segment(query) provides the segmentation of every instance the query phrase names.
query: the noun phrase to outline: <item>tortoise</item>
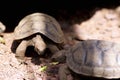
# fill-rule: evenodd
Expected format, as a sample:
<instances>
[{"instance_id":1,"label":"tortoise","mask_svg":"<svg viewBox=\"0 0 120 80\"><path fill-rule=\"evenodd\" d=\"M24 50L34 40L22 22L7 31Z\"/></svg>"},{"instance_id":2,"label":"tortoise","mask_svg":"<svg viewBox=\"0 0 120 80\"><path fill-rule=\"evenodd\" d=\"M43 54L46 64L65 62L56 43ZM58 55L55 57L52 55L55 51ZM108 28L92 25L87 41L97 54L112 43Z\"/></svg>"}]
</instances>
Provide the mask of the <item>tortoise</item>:
<instances>
[{"instance_id":1,"label":"tortoise","mask_svg":"<svg viewBox=\"0 0 120 80\"><path fill-rule=\"evenodd\" d=\"M66 61L65 63L66 64L60 67L58 73L59 71L59 80L67 80L66 76L72 71L73 72L79 74L77 75L81 75L91 77L107 79L118 78L120 78L120 44L115 42L111 42L103 40L87 40L83 41L80 41L80 42L76 44L72 47L67 50L61 50L60 53L62 54L55 54L52 58L57 61L61 60L64 56Z\"/></svg>"},{"instance_id":2,"label":"tortoise","mask_svg":"<svg viewBox=\"0 0 120 80\"><path fill-rule=\"evenodd\" d=\"M6 28L5 26L1 21L0 24L0 33L1 33L5 32Z\"/></svg>"},{"instance_id":3,"label":"tortoise","mask_svg":"<svg viewBox=\"0 0 120 80\"><path fill-rule=\"evenodd\" d=\"M61 49L62 49L62 47L64 43L64 35L60 25L57 21L56 19L49 15L48 14L36 12L37 13L33 13L28 15L23 18L15 28L14 31L15 39L14 37L13 45L16 45L17 42L17 46L15 46L15 57L20 60L24 60L25 54L25 52L28 46L33 46L35 50L39 55L43 55L46 48L49 48L52 53L55 53Z\"/></svg>"},{"instance_id":4,"label":"tortoise","mask_svg":"<svg viewBox=\"0 0 120 80\"><path fill-rule=\"evenodd\" d=\"M3 33L5 32L6 28L6 27L1 21L0 24L0 43L1 43L5 44L5 40L3 38Z\"/></svg>"}]
</instances>

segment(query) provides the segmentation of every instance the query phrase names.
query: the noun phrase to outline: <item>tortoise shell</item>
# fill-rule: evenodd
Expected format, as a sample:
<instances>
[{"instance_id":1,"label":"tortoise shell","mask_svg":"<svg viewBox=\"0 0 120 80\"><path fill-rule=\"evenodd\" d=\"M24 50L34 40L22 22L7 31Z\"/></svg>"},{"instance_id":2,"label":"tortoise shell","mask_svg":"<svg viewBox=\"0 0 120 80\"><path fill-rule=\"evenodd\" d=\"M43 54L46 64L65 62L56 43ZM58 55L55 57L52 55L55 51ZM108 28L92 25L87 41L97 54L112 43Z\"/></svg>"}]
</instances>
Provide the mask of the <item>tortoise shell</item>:
<instances>
[{"instance_id":1,"label":"tortoise shell","mask_svg":"<svg viewBox=\"0 0 120 80\"><path fill-rule=\"evenodd\" d=\"M72 47L74 48L69 49L66 60L66 62L69 68L74 72L80 74L91 76L97 77L112 78L120 78L120 44L106 41L100 40L88 40L81 42L74 46Z\"/></svg>"},{"instance_id":2,"label":"tortoise shell","mask_svg":"<svg viewBox=\"0 0 120 80\"><path fill-rule=\"evenodd\" d=\"M0 24L0 33L1 33L5 32L6 28L6 27L1 21Z\"/></svg>"},{"instance_id":3,"label":"tortoise shell","mask_svg":"<svg viewBox=\"0 0 120 80\"><path fill-rule=\"evenodd\" d=\"M19 23L17 27L16 27L14 31L16 41L17 40L22 39L30 36L36 33L40 33L44 35L53 41L57 43L61 43L64 42L63 33L61 29L60 24L52 17L46 14L42 13L35 13L28 15L23 18Z\"/></svg>"}]
</instances>

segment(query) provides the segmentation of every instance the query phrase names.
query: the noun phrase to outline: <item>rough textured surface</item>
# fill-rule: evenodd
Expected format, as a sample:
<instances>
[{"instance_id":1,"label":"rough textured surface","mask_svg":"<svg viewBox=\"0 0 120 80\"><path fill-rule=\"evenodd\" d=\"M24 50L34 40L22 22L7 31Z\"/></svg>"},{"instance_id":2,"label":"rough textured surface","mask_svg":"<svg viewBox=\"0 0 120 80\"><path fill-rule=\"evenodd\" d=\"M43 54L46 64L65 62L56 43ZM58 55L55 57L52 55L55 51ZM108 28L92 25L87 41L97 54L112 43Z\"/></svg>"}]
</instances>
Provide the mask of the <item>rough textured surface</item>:
<instances>
[{"instance_id":1,"label":"rough textured surface","mask_svg":"<svg viewBox=\"0 0 120 80\"><path fill-rule=\"evenodd\" d=\"M80 40L96 39L103 40L112 41L119 42L120 40L120 11L118 6L117 8L113 10L114 9L108 9L104 8L95 12L95 14L88 20L80 24L78 24L74 25L75 32L77 36Z\"/></svg>"},{"instance_id":2,"label":"rough textured surface","mask_svg":"<svg viewBox=\"0 0 120 80\"><path fill-rule=\"evenodd\" d=\"M4 33L3 36L4 34L3 38L5 39L5 44L0 44L0 64L1 62L0 67L0 80L50 80L48 79L53 80L58 80L57 72L59 65L51 65L51 64L50 60L46 57L47 58L43 58L39 56L32 57L34 56L28 57L26 57L25 62L25 64L20 64L16 58L14 53L12 53L11 48L14 37L14 34L12 33ZM40 71L40 69L42 66L46 66L48 67L47 70L43 71L44 72ZM30 50L29 54L34 54L34 55L36 54L35 51L32 51Z\"/></svg>"},{"instance_id":3,"label":"rough textured surface","mask_svg":"<svg viewBox=\"0 0 120 80\"><path fill-rule=\"evenodd\" d=\"M9 52L10 51L6 51L9 50L7 48L9 47L4 46L6 45L0 44L0 80L23 80L25 77L26 72L26 68L25 65L20 65L16 58L15 58L14 54Z\"/></svg>"},{"instance_id":4,"label":"rough textured surface","mask_svg":"<svg viewBox=\"0 0 120 80\"><path fill-rule=\"evenodd\" d=\"M46 36L52 40L57 43L61 43L64 42L64 38L63 38L64 36L60 26L58 22L52 17L46 14L40 13L35 13L31 14L25 17L20 21L18 25L15 29L14 31L15 35L15 38L16 40L25 38L36 33L40 33Z\"/></svg>"},{"instance_id":5,"label":"rough textured surface","mask_svg":"<svg viewBox=\"0 0 120 80\"><path fill-rule=\"evenodd\" d=\"M120 56L119 58L120 54L120 44L116 43L108 42L109 41L95 40L88 40L81 42L70 49L67 56L67 64L70 68L73 71L79 74L83 74L85 75L101 77L108 78L118 78L120 77L119 73L120 75L120 60L119 62Z\"/></svg>"}]
</instances>

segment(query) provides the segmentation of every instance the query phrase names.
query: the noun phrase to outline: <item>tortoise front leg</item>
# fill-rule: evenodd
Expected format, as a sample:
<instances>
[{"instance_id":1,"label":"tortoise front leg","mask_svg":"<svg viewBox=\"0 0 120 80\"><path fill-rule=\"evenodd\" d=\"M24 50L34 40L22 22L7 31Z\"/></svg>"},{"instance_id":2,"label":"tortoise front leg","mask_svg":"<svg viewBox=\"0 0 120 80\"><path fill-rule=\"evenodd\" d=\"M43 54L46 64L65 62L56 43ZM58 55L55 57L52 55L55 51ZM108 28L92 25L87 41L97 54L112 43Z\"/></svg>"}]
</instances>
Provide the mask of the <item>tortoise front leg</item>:
<instances>
[{"instance_id":1,"label":"tortoise front leg","mask_svg":"<svg viewBox=\"0 0 120 80\"><path fill-rule=\"evenodd\" d=\"M47 44L47 47L50 49L51 53L55 54L56 52L60 51L56 45L52 44Z\"/></svg>"},{"instance_id":2,"label":"tortoise front leg","mask_svg":"<svg viewBox=\"0 0 120 80\"><path fill-rule=\"evenodd\" d=\"M24 40L19 44L19 45L16 50L16 52L15 57L19 60L24 60L25 54L25 53L27 46L28 42Z\"/></svg>"},{"instance_id":3,"label":"tortoise front leg","mask_svg":"<svg viewBox=\"0 0 120 80\"><path fill-rule=\"evenodd\" d=\"M59 78L59 80L67 80L67 75L71 74L70 73L70 71L67 65L64 65L60 67L58 72Z\"/></svg>"},{"instance_id":4,"label":"tortoise front leg","mask_svg":"<svg viewBox=\"0 0 120 80\"><path fill-rule=\"evenodd\" d=\"M32 40L35 48L35 51L40 55L42 55L44 52L46 48L46 45L44 41L40 35L36 35Z\"/></svg>"},{"instance_id":5,"label":"tortoise front leg","mask_svg":"<svg viewBox=\"0 0 120 80\"><path fill-rule=\"evenodd\" d=\"M52 61L65 62L66 55L65 54L66 51L64 50L60 50L56 45L52 44L48 44L48 47L53 54L51 58Z\"/></svg>"}]
</instances>

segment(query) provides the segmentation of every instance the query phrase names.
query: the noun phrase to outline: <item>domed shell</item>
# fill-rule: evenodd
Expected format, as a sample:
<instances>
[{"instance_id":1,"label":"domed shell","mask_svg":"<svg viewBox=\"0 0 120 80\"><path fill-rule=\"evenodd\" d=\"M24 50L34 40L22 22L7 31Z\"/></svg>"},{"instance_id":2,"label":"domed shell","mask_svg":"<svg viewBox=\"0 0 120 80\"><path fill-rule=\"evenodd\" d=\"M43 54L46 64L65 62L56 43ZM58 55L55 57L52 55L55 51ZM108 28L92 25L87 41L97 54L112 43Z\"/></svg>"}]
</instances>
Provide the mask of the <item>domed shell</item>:
<instances>
[{"instance_id":1,"label":"domed shell","mask_svg":"<svg viewBox=\"0 0 120 80\"><path fill-rule=\"evenodd\" d=\"M27 37L36 33L40 33L44 35L50 39L57 43L61 43L64 42L64 36L60 26L58 22L52 17L46 14L42 13L35 13L31 14L25 17L20 21L18 25L15 29L14 32L16 41L17 40L22 39Z\"/></svg>"},{"instance_id":2,"label":"domed shell","mask_svg":"<svg viewBox=\"0 0 120 80\"><path fill-rule=\"evenodd\" d=\"M87 40L79 43L69 50L69 54L68 52L66 61L69 68L73 71L79 74L81 74L91 76L97 77L110 78L120 78L120 44L116 43L110 42L99 40Z\"/></svg>"},{"instance_id":3,"label":"domed shell","mask_svg":"<svg viewBox=\"0 0 120 80\"><path fill-rule=\"evenodd\" d=\"M0 33L1 33L5 32L6 28L6 27L1 21L0 24Z\"/></svg>"}]
</instances>

